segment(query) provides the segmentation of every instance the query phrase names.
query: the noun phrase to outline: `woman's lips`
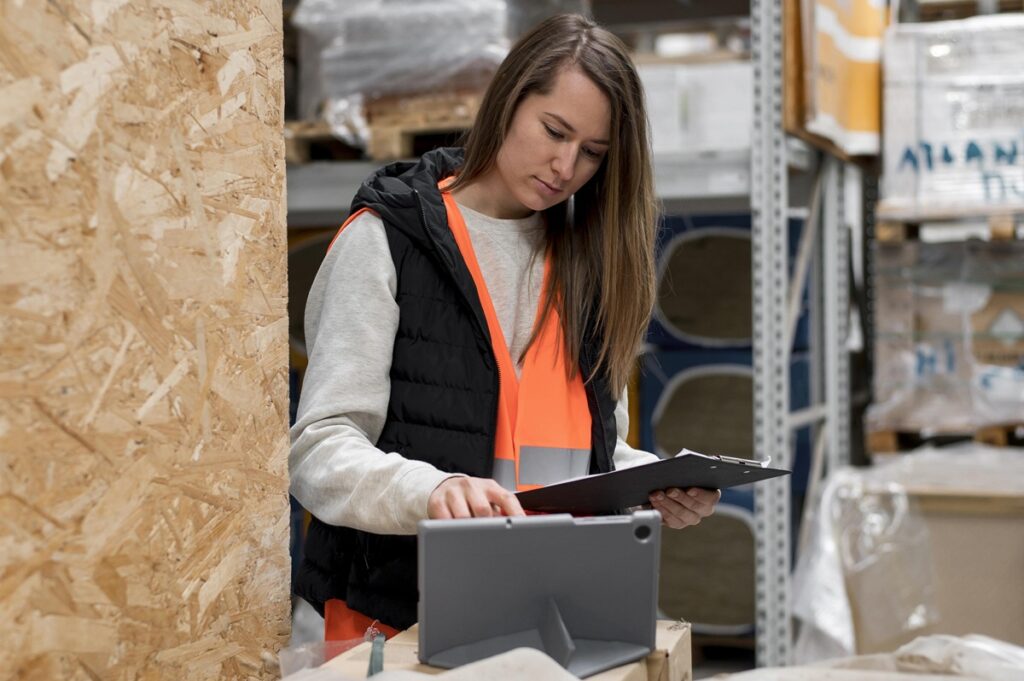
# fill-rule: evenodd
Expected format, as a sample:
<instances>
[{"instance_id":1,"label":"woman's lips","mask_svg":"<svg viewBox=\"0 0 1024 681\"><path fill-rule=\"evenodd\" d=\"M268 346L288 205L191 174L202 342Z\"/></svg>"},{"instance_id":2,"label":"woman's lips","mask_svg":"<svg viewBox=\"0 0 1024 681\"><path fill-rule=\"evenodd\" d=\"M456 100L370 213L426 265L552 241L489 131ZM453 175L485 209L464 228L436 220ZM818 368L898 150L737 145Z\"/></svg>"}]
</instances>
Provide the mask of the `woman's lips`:
<instances>
[{"instance_id":1,"label":"woman's lips","mask_svg":"<svg viewBox=\"0 0 1024 681\"><path fill-rule=\"evenodd\" d=\"M534 177L535 182L542 193L551 196L556 196L560 194L562 190L551 185L536 177Z\"/></svg>"}]
</instances>

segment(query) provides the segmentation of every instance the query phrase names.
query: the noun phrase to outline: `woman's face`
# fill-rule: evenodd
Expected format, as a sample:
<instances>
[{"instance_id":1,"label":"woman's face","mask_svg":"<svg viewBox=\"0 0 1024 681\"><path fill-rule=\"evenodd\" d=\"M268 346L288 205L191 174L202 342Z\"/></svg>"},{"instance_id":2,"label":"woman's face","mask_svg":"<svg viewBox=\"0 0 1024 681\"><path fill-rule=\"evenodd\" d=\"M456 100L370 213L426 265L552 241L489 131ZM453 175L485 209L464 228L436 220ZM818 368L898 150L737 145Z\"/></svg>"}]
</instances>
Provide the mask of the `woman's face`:
<instances>
[{"instance_id":1,"label":"woman's face","mask_svg":"<svg viewBox=\"0 0 1024 681\"><path fill-rule=\"evenodd\" d=\"M608 97L577 67L567 67L558 73L548 94L532 93L521 102L513 117L508 133L497 155L495 171L507 197L507 208L519 213L545 210L567 199L592 178L599 168L608 149L611 109Z\"/></svg>"}]
</instances>

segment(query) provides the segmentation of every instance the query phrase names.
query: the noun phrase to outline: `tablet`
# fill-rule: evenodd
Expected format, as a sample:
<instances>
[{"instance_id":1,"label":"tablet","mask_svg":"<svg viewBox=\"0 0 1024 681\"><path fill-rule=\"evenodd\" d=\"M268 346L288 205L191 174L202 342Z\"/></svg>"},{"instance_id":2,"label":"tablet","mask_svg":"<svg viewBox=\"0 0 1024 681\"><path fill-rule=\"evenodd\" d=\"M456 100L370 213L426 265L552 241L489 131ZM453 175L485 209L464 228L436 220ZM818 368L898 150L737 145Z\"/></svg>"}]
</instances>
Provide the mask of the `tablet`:
<instances>
[{"instance_id":1,"label":"tablet","mask_svg":"<svg viewBox=\"0 0 1024 681\"><path fill-rule=\"evenodd\" d=\"M435 667L452 668L523 646L543 651L576 676L583 677L643 658L654 649L655 638L661 517L652 510L628 515L580 518L563 515L420 521L419 526L419 660Z\"/></svg>"}]
</instances>

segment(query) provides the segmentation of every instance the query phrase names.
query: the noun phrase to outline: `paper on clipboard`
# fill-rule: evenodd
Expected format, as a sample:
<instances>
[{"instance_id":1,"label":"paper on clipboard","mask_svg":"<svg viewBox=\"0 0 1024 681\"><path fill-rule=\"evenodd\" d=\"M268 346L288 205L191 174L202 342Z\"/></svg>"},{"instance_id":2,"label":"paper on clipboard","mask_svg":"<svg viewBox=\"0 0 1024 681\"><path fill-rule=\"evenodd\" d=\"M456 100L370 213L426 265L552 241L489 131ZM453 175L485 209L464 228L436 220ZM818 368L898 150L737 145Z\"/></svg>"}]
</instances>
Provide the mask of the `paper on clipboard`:
<instances>
[{"instance_id":1,"label":"paper on clipboard","mask_svg":"<svg viewBox=\"0 0 1024 681\"><path fill-rule=\"evenodd\" d=\"M767 468L771 461L771 456L767 457L764 461L760 461L720 455L707 455L684 448L674 456L681 456L690 455L734 463L753 466L758 466L762 468Z\"/></svg>"},{"instance_id":2,"label":"paper on clipboard","mask_svg":"<svg viewBox=\"0 0 1024 681\"><path fill-rule=\"evenodd\" d=\"M725 456L703 454L684 449L674 457L625 469L568 480L533 490L516 493L524 510L553 513L597 514L613 512L647 503L650 492L673 487L697 487L717 489L739 486L789 474L788 470L769 467L770 461L758 461Z\"/></svg>"}]
</instances>

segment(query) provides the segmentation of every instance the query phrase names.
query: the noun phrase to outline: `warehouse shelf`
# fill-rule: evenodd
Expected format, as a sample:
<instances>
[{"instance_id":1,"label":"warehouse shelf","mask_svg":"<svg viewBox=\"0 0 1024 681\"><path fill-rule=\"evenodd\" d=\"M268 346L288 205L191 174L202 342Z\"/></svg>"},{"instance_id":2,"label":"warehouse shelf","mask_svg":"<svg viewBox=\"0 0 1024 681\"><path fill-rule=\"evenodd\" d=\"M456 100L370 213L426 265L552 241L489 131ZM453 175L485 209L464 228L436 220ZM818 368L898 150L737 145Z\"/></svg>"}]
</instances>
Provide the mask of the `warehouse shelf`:
<instances>
[{"instance_id":1,"label":"warehouse shelf","mask_svg":"<svg viewBox=\"0 0 1024 681\"><path fill-rule=\"evenodd\" d=\"M657 197L663 201L692 200L707 198L748 197L751 191L751 157L749 148L702 155L654 156L655 186ZM792 137L787 139L788 167L795 171L808 171L813 165L813 154L805 142Z\"/></svg>"},{"instance_id":2,"label":"warehouse shelf","mask_svg":"<svg viewBox=\"0 0 1024 681\"><path fill-rule=\"evenodd\" d=\"M619 33L626 33L634 31L654 30L663 31L675 28L688 28L706 22L721 20L749 18L750 14L749 0L719 0L715 2L682 2L678 0L636 0L626 3L615 0L591 0L592 13L596 21L603 26Z\"/></svg>"},{"instance_id":3,"label":"warehouse shelf","mask_svg":"<svg viewBox=\"0 0 1024 681\"><path fill-rule=\"evenodd\" d=\"M753 124L750 175L752 215L754 402L754 457L789 469L793 460L793 428L818 423L807 497L813 501L821 470L833 471L850 462L850 363L846 348L849 332L848 232L844 214L845 163L826 154L814 166L811 192L788 172L795 164L810 168L812 164L801 159L783 126L783 3L766 0L751 0L751 59L754 71ZM793 642L791 582L791 481L784 476L755 487L755 536L756 642L758 666L784 666L791 662ZM808 276L822 295L812 296L811 359L812 405L792 414L789 396L791 337L797 318L794 291L801 291ZM791 279L787 272L787 222L808 196L807 222L801 238L798 261Z\"/></svg>"},{"instance_id":4,"label":"warehouse shelf","mask_svg":"<svg viewBox=\"0 0 1024 681\"><path fill-rule=\"evenodd\" d=\"M288 227L292 229L333 226L346 216L352 198L363 180L382 164L378 161L320 161L287 167ZM744 199L751 194L751 159L749 148L703 155L660 156L654 157L655 187L659 200L671 203L735 198ZM789 168L805 172L812 165L812 152L806 144L796 138L788 138L787 145Z\"/></svg>"}]
</instances>

